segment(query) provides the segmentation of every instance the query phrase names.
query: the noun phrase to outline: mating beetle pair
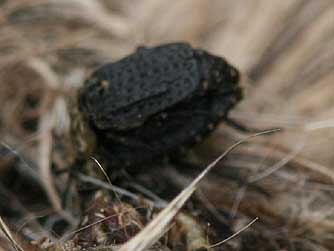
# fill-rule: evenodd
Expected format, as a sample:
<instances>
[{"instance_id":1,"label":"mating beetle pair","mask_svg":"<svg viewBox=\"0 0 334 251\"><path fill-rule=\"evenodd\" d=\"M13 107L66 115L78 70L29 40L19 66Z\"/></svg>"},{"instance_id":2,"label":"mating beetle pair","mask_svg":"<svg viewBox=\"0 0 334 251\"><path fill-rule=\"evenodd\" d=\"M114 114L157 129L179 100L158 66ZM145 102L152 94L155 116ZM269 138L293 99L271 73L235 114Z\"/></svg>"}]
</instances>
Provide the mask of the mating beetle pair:
<instances>
[{"instance_id":1,"label":"mating beetle pair","mask_svg":"<svg viewBox=\"0 0 334 251\"><path fill-rule=\"evenodd\" d=\"M132 54L118 61L104 65L95 71L80 90L78 100L79 111L90 129L96 136L96 151L103 155L108 161L108 166L113 167L131 166L135 167L174 151L179 147L193 144L199 141L213 130L222 121L228 121L228 111L242 99L242 90L239 84L239 74L237 70L223 59L200 49L193 49L188 43L172 43L148 48L142 47Z\"/></svg>"}]
</instances>

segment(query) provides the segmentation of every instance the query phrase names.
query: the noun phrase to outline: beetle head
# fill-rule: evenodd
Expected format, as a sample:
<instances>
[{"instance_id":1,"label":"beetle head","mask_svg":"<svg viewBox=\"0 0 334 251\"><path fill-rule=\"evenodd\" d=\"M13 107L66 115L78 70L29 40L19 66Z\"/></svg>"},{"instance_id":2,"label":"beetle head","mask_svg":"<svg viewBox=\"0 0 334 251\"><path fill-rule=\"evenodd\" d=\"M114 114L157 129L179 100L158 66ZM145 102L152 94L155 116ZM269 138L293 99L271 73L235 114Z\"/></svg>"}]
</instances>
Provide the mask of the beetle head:
<instances>
[{"instance_id":1,"label":"beetle head","mask_svg":"<svg viewBox=\"0 0 334 251\"><path fill-rule=\"evenodd\" d=\"M237 69L231 65L224 59L210 54L206 52L201 50L197 50L197 54L199 58L200 62L201 71L204 85L204 89L210 92L214 92L220 95L229 96L231 95L235 97L238 102L242 97L242 89L239 83L240 75Z\"/></svg>"}]
</instances>

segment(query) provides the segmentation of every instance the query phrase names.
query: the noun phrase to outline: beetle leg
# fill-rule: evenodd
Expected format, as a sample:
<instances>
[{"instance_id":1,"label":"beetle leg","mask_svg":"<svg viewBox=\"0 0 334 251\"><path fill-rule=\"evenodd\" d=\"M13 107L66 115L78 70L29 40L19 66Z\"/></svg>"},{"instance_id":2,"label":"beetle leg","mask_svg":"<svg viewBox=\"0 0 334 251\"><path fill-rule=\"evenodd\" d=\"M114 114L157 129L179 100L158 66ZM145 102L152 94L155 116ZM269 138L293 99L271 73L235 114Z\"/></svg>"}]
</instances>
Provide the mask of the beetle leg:
<instances>
[{"instance_id":1,"label":"beetle leg","mask_svg":"<svg viewBox=\"0 0 334 251\"><path fill-rule=\"evenodd\" d=\"M266 129L253 128L246 126L237 121L232 119L227 116L224 118L224 122L228 125L242 132L247 133L259 133L264 131L278 129L276 128L264 128Z\"/></svg>"},{"instance_id":2,"label":"beetle leg","mask_svg":"<svg viewBox=\"0 0 334 251\"><path fill-rule=\"evenodd\" d=\"M228 125L240 131L247 133L256 133L261 131L261 130L253 128L249 128L249 127L244 125L237 121L232 119L227 116L224 118L224 122Z\"/></svg>"},{"instance_id":3,"label":"beetle leg","mask_svg":"<svg viewBox=\"0 0 334 251\"><path fill-rule=\"evenodd\" d=\"M84 163L82 160L76 159L73 164L67 167L66 167L64 171L68 172L68 176L66 184L64 191L61 196L61 203L63 208L65 209L69 206L66 204L68 204L70 192L71 189L74 184L75 178L76 178L76 174L81 168L84 164Z\"/></svg>"}]
</instances>

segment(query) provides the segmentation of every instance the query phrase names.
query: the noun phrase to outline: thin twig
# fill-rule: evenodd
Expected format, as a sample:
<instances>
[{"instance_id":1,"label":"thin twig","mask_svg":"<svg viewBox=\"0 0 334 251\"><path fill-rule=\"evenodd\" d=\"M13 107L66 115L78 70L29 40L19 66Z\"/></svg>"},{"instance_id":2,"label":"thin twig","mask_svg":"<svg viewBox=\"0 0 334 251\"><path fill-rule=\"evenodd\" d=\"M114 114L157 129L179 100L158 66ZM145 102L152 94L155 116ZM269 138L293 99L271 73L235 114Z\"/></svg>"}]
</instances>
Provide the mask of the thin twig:
<instances>
[{"instance_id":1,"label":"thin twig","mask_svg":"<svg viewBox=\"0 0 334 251\"><path fill-rule=\"evenodd\" d=\"M210 246L210 248L214 248L223 244L240 234L242 232L249 228L249 227L255 223L258 219L258 217L255 218L255 219L250 222L250 223L245 226L229 237L220 242L217 243Z\"/></svg>"},{"instance_id":2,"label":"thin twig","mask_svg":"<svg viewBox=\"0 0 334 251\"><path fill-rule=\"evenodd\" d=\"M0 218L0 229L4 234L6 237L11 243L15 249L20 251L24 251L24 250L18 243L15 239L10 230L5 223L1 217Z\"/></svg>"}]
</instances>

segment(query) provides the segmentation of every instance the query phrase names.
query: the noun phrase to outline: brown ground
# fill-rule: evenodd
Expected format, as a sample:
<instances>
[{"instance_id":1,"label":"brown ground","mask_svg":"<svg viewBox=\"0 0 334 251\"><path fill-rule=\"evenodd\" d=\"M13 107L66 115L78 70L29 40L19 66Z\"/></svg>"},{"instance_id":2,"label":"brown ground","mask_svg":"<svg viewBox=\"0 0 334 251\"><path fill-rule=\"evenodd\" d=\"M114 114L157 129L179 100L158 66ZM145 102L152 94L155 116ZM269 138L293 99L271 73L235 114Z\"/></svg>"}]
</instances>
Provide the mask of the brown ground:
<instances>
[{"instance_id":1,"label":"brown ground","mask_svg":"<svg viewBox=\"0 0 334 251\"><path fill-rule=\"evenodd\" d=\"M334 249L334 156L333 152L334 128L334 7L333 0L294 0L286 1L264 0L186 0L174 1L152 0L135 1L91 0L0 0L0 192L0 214L9 226L26 237L36 240L45 237L57 239L50 231L57 229L51 222L64 218L69 226L76 220L62 211L58 196L53 187L63 187L62 179L51 184L53 177L50 171L50 161L56 166L65 166L57 141L66 132L69 123L64 98L71 96L93 68L104 62L116 60L131 52L139 45L153 45L166 42L183 40L216 54L223 56L244 74L244 82L247 90L245 100L231 113L232 117L252 127L260 128L283 127L285 131L269 136L260 138L239 148L206 178L194 200L213 214L201 217L203 225L209 221L214 225L209 238L221 240L254 218L259 216L259 222L230 242L229 246L220 246L221 250L260 251L329 251ZM235 130L222 125L216 134L194 151L193 159L203 164L212 160L243 135ZM157 173L165 182L170 182L175 191L168 195L163 186L159 195L169 200L198 174L198 170L165 168ZM141 184L147 182L147 188L157 191L150 179L154 173L145 173L136 177ZM0 236L0 251L9 249L9 244ZM43 194L35 183L41 180L47 195ZM36 216L51 215L48 219L40 221ZM226 225L226 230L215 221ZM192 205L187 205L187 209L191 210ZM46 205L47 197L51 203Z\"/></svg>"}]
</instances>

